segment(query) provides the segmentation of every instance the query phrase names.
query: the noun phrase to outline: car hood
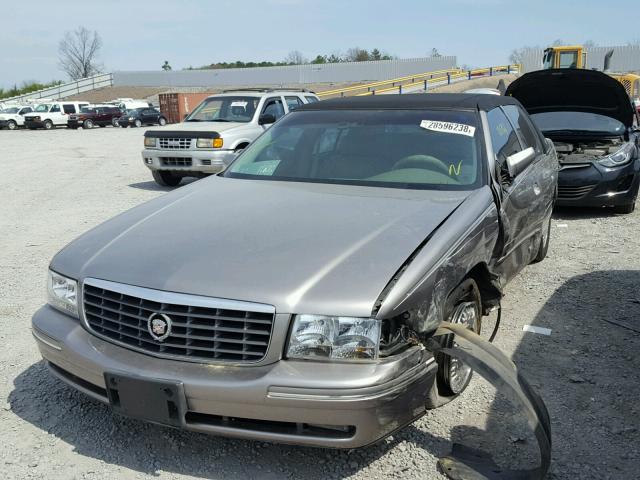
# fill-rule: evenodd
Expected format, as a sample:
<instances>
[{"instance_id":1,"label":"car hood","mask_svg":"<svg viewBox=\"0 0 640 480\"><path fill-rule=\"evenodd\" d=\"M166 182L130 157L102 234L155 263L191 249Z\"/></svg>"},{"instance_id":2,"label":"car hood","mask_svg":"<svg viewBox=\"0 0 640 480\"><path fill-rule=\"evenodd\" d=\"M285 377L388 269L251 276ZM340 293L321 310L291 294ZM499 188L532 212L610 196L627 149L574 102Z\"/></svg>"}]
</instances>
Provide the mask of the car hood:
<instances>
[{"instance_id":1,"label":"car hood","mask_svg":"<svg viewBox=\"0 0 640 480\"><path fill-rule=\"evenodd\" d=\"M369 316L379 295L391 278L414 251L468 196L469 192L427 191L288 182L278 182L210 177L130 210L95 228L67 246L52 261L51 268L64 275L80 279L90 277L160 290L255 302L274 305L279 313L309 313L354 316Z\"/></svg>"},{"instance_id":2,"label":"car hood","mask_svg":"<svg viewBox=\"0 0 640 480\"><path fill-rule=\"evenodd\" d=\"M183 131L204 131L209 132L213 131L220 132L248 125L248 123L236 122L184 122L172 126L172 129Z\"/></svg>"},{"instance_id":3,"label":"car hood","mask_svg":"<svg viewBox=\"0 0 640 480\"><path fill-rule=\"evenodd\" d=\"M551 69L527 73L510 84L504 94L518 99L530 114L558 111L565 111L594 113L611 117L623 123L626 127L630 127L633 122L634 112L629 97L621 83L608 75L599 71L578 69Z\"/></svg>"}]
</instances>

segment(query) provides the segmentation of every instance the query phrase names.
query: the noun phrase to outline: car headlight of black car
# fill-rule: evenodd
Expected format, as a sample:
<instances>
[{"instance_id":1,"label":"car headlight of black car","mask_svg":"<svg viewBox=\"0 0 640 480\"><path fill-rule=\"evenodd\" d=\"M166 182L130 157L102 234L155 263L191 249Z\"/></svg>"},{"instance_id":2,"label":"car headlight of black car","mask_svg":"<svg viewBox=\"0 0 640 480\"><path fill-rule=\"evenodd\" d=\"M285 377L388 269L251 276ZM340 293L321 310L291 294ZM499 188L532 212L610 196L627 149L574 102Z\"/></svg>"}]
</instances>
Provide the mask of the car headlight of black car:
<instances>
[{"instance_id":1,"label":"car headlight of black car","mask_svg":"<svg viewBox=\"0 0 640 480\"><path fill-rule=\"evenodd\" d=\"M333 361L345 361L374 360L378 358L381 327L381 323L378 319L317 315L296 315L291 332L287 352L287 358Z\"/></svg>"},{"instance_id":2,"label":"car headlight of black car","mask_svg":"<svg viewBox=\"0 0 640 480\"><path fill-rule=\"evenodd\" d=\"M620 149L614 153L598 160L601 165L611 168L616 167L627 164L634 158L635 150L635 146L629 142Z\"/></svg>"}]
</instances>

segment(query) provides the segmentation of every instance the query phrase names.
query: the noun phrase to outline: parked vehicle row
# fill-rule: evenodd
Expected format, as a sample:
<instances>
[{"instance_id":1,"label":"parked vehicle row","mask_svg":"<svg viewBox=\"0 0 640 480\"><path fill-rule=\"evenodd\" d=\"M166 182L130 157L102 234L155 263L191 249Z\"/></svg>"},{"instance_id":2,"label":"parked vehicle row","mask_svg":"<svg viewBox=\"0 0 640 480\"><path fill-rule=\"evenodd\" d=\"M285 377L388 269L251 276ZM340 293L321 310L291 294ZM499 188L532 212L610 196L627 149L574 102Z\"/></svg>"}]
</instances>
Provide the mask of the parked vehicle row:
<instances>
[{"instance_id":1,"label":"parked vehicle row","mask_svg":"<svg viewBox=\"0 0 640 480\"><path fill-rule=\"evenodd\" d=\"M87 102L63 101L49 101L31 105L19 105L7 107L0 112L0 128L6 128L12 130L22 127L33 130L38 129L51 129L65 126L72 129L82 128L89 129L94 127L119 126L166 125L166 118L157 109L150 106L146 101L127 99L118 99L112 102L104 104L92 105Z\"/></svg>"}]
</instances>

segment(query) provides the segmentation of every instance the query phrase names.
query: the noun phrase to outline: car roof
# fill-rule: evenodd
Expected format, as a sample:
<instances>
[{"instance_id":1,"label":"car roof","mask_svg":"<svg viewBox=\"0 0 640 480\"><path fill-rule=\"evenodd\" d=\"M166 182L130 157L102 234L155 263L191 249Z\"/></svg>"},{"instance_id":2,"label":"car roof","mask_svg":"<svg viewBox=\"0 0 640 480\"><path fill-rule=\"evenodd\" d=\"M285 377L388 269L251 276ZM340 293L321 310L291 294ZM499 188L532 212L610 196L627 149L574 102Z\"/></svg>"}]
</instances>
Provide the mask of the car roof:
<instances>
[{"instance_id":1,"label":"car roof","mask_svg":"<svg viewBox=\"0 0 640 480\"><path fill-rule=\"evenodd\" d=\"M363 97L351 97L331 99L304 105L296 109L296 111L311 110L381 109L426 109L430 108L443 109L477 109L487 111L502 105L521 105L515 98L494 95L478 94L431 93L433 94L375 95Z\"/></svg>"}]
</instances>

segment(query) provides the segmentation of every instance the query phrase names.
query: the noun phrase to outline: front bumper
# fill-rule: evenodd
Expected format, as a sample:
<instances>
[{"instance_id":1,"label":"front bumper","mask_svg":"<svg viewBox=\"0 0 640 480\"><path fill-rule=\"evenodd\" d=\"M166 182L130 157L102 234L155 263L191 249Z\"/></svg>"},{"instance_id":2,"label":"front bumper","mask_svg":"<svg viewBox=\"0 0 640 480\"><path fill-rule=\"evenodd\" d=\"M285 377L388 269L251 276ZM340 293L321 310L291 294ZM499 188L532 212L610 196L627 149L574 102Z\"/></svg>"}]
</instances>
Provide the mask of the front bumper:
<instances>
[{"instance_id":1,"label":"front bumper","mask_svg":"<svg viewBox=\"0 0 640 480\"><path fill-rule=\"evenodd\" d=\"M426 398L434 381L436 368L431 354L416 347L392 359L373 364L336 364L280 360L267 365L239 366L200 364L156 358L117 346L88 333L78 321L46 305L36 312L32 319L33 333L41 353L53 373L68 384L102 402L108 403L104 376L105 372L124 374L150 380L178 381L183 383L187 409L186 415L180 419L180 429L246 439L335 448L357 448L376 442L424 414Z\"/></svg>"},{"instance_id":2,"label":"front bumper","mask_svg":"<svg viewBox=\"0 0 640 480\"><path fill-rule=\"evenodd\" d=\"M563 165L558 176L558 198L556 204L560 206L605 207L621 206L633 203L636 199L640 182L640 159L636 159L628 164L620 167L611 168L603 167L595 162L588 164L572 167L570 163Z\"/></svg>"},{"instance_id":3,"label":"front bumper","mask_svg":"<svg viewBox=\"0 0 640 480\"><path fill-rule=\"evenodd\" d=\"M214 174L222 171L236 158L237 154L234 150L177 150L145 149L142 152L143 163L151 170L168 170L176 172L199 172L207 174Z\"/></svg>"},{"instance_id":4,"label":"front bumper","mask_svg":"<svg viewBox=\"0 0 640 480\"><path fill-rule=\"evenodd\" d=\"M31 121L25 120L24 125L27 128L42 128L44 127L44 123L42 120L36 121Z\"/></svg>"}]
</instances>

